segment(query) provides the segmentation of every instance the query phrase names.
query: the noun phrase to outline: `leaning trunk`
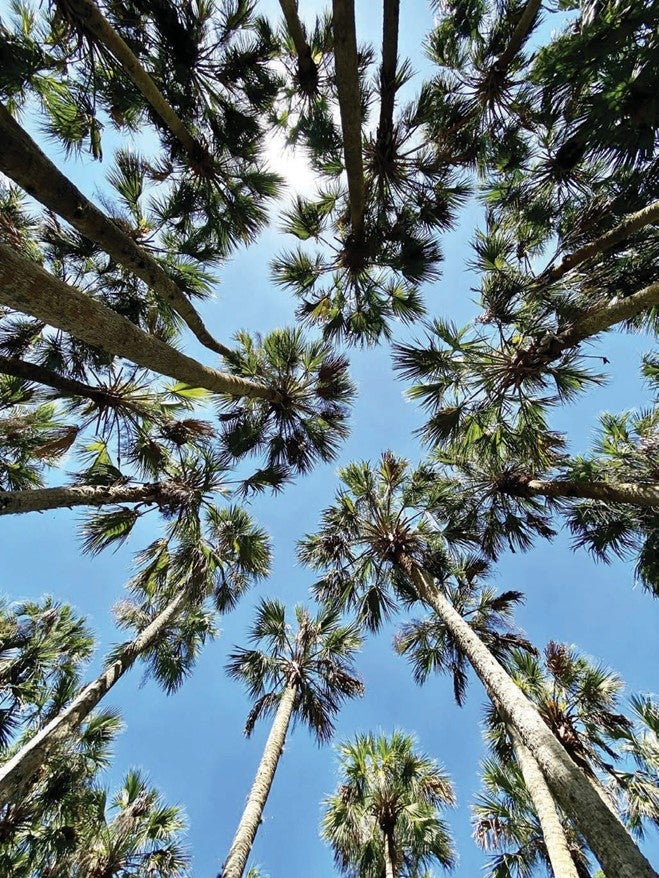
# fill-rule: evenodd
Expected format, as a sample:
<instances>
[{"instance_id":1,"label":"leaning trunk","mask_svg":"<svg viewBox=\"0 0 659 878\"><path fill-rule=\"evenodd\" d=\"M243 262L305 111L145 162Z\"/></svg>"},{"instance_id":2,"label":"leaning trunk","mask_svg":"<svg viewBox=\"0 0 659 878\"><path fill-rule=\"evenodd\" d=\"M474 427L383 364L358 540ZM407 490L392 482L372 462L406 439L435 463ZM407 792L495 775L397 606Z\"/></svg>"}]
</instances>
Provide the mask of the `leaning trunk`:
<instances>
[{"instance_id":1,"label":"leaning trunk","mask_svg":"<svg viewBox=\"0 0 659 878\"><path fill-rule=\"evenodd\" d=\"M626 483L586 482L563 479L551 480L529 479L522 479L519 489L515 488L508 493L529 496L537 495L559 498L592 499L606 502L623 503L641 506L659 506L659 483Z\"/></svg>"},{"instance_id":2,"label":"leaning trunk","mask_svg":"<svg viewBox=\"0 0 659 878\"><path fill-rule=\"evenodd\" d=\"M436 587L430 575L421 570L409 556L402 554L397 557L398 564L413 582L420 598L435 611L470 662L496 708L508 726L516 731L537 762L556 801L576 825L606 873L617 878L659 878L616 816L589 780L572 760L530 702L468 624Z\"/></svg>"},{"instance_id":3,"label":"leaning trunk","mask_svg":"<svg viewBox=\"0 0 659 878\"><path fill-rule=\"evenodd\" d=\"M140 329L127 319L98 301L61 281L41 268L34 262L19 255L9 246L0 243L0 303L36 317L52 326L67 332L86 343L98 347L112 356L121 356L144 368L165 375L194 387L202 387L216 393L265 398L276 402L279 396L271 389L236 376L216 371L181 353L171 346Z\"/></svg>"},{"instance_id":4,"label":"leaning trunk","mask_svg":"<svg viewBox=\"0 0 659 878\"><path fill-rule=\"evenodd\" d=\"M103 486L89 485L65 486L15 491L0 492L0 515L17 514L78 506L90 506L95 507L112 504L133 503L175 507L189 494L189 490L179 484L172 482L138 484L136 485Z\"/></svg>"},{"instance_id":5,"label":"leaning trunk","mask_svg":"<svg viewBox=\"0 0 659 878\"><path fill-rule=\"evenodd\" d=\"M67 397L78 396L88 398L98 405L111 405L115 398L108 389L89 385L75 379L64 376L38 364L16 358L0 355L0 373L13 376L26 381L39 383L57 390L60 394Z\"/></svg>"},{"instance_id":6,"label":"leaning trunk","mask_svg":"<svg viewBox=\"0 0 659 878\"><path fill-rule=\"evenodd\" d=\"M308 95L313 95L318 89L318 68L313 59L311 50L302 24L299 17L297 0L280 0L280 5L285 18L288 31L293 41L298 60L298 81L303 92Z\"/></svg>"},{"instance_id":7,"label":"leaning trunk","mask_svg":"<svg viewBox=\"0 0 659 878\"><path fill-rule=\"evenodd\" d=\"M75 697L72 702L35 735L10 759L0 767L0 808L16 802L31 784L42 767L46 766L50 755L57 746L68 739L117 682L134 663L138 657L165 637L173 620L180 614L189 596L183 589L152 622L132 641L125 646L107 668Z\"/></svg>"},{"instance_id":8,"label":"leaning trunk","mask_svg":"<svg viewBox=\"0 0 659 878\"><path fill-rule=\"evenodd\" d=\"M292 716L298 686L290 682L283 692L248 799L221 874L221 878L242 878L246 865L262 816L285 742L288 729Z\"/></svg>"},{"instance_id":9,"label":"leaning trunk","mask_svg":"<svg viewBox=\"0 0 659 878\"><path fill-rule=\"evenodd\" d=\"M354 0L333 0L333 29L336 82L342 129L346 172L348 181L352 234L355 240L362 241L364 232L365 194L365 185L362 150L362 126L361 103L354 9Z\"/></svg>"},{"instance_id":10,"label":"leaning trunk","mask_svg":"<svg viewBox=\"0 0 659 878\"><path fill-rule=\"evenodd\" d=\"M77 231L97 244L117 262L139 277L161 300L169 304L183 319L202 344L220 355L229 355L230 349L216 341L205 327L201 318L185 294L151 255L142 248L112 220L101 211L52 163L28 134L13 118L4 106L0 103L0 170L13 180L30 195L71 224Z\"/></svg>"},{"instance_id":11,"label":"leaning trunk","mask_svg":"<svg viewBox=\"0 0 659 878\"><path fill-rule=\"evenodd\" d=\"M541 0L529 0L524 8L511 37L504 51L497 59L495 63L496 68L501 71L505 71L512 62L533 28L536 18L541 7Z\"/></svg>"},{"instance_id":12,"label":"leaning trunk","mask_svg":"<svg viewBox=\"0 0 659 878\"><path fill-rule=\"evenodd\" d=\"M555 878L579 878L566 838L553 797L543 775L533 757L513 728L510 733L516 758L540 824L547 853Z\"/></svg>"}]
</instances>

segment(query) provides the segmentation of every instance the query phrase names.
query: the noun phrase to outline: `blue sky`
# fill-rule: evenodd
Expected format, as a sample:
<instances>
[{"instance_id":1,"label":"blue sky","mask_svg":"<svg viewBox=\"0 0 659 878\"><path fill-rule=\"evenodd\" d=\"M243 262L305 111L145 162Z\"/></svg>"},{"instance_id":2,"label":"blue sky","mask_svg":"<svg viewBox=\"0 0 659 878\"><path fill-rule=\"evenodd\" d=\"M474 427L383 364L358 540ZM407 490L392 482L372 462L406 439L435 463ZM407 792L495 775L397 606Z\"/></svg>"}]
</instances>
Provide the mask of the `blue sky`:
<instances>
[{"instance_id":1,"label":"blue sky","mask_svg":"<svg viewBox=\"0 0 659 878\"><path fill-rule=\"evenodd\" d=\"M222 637L206 647L193 676L174 697L167 697L150 681L141 688L139 667L118 685L108 702L120 709L128 726L119 739L107 782L115 785L130 766L144 769L170 802L184 805L191 823L187 840L194 855L194 876L215 876L225 857L267 735L268 723L260 723L249 741L241 735L249 705L238 684L227 679L222 670L229 650L244 640L258 597L275 596L289 605L307 601L312 574L296 564L295 541L316 527L321 509L330 503L337 484L336 468L354 459L374 459L387 447L416 461L422 452L412 434L422 421L421 413L404 396L404 385L394 380L387 348L348 352L359 395L353 414L351 435L335 464L321 466L276 497L263 497L254 502L252 512L272 536L275 553L272 577L245 598L237 610L221 621ZM634 585L630 564L595 565L585 553L573 554L563 534L551 544L541 544L529 554L507 555L497 567L495 581L502 588L524 590L528 600L516 619L539 647L551 639L571 643L620 672L631 692L657 692L657 605ZM478 787L478 763L483 754L479 726L485 693L473 679L465 709L455 708L449 680L437 678L421 689L412 682L406 663L390 649L395 623L367 643L357 663L366 687L365 697L348 705L338 719L336 741L367 730L403 729L416 735L419 747L443 763L455 781L459 805L448 817L461 856L455 874L465 878L477 875L485 859L471 839L469 804ZM110 611L130 574L131 554L154 537L149 517L121 551L91 559L79 556L78 513L66 510L2 520L3 589L13 600L50 592L88 616L100 642L100 656L120 637L111 625ZM332 792L337 781L336 760L331 745L319 749L301 726L290 735L250 862L274 878L334 875L331 854L318 837L321 798ZM239 254L222 270L216 299L202 308L208 327L224 342L239 328L262 331L294 323L294 303L269 280L268 260L289 244L276 230L276 221L254 248ZM602 410L620 411L649 401L638 379L638 363L651 342L640 336L607 336L605 343L611 381L555 415L554 425L568 433L574 450L587 449ZM457 231L444 239L443 278L425 291L428 311L464 323L474 312L470 288L477 285L464 266L478 213L472 206ZM401 51L420 70L422 37L432 22L426 3L402 3ZM379 45L379 5L358 1L358 35ZM75 174L90 196L107 167L85 160ZM643 846L650 858L659 861L659 838L651 833ZM210 356L191 343L189 350L211 364ZM263 12L279 8L277 3L263 2ZM301 0L303 11L313 6Z\"/></svg>"}]
</instances>

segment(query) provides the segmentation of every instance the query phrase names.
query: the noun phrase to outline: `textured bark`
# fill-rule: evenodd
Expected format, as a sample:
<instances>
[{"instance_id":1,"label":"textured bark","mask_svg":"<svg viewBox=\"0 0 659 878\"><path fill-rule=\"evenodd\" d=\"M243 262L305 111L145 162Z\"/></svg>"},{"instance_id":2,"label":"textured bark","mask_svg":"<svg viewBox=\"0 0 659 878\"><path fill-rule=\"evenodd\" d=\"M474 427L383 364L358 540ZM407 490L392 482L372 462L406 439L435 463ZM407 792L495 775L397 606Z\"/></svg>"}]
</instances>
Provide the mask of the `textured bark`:
<instances>
[{"instance_id":1,"label":"textured bark","mask_svg":"<svg viewBox=\"0 0 659 878\"><path fill-rule=\"evenodd\" d=\"M500 55L494 65L498 70L503 71L508 67L523 44L535 21L538 13L541 7L541 0L528 0L526 5L509 41L504 52Z\"/></svg>"},{"instance_id":2,"label":"textured bark","mask_svg":"<svg viewBox=\"0 0 659 878\"><path fill-rule=\"evenodd\" d=\"M217 353L227 355L230 349L216 341L205 327L199 315L185 294L166 273L156 260L82 194L72 182L51 162L34 141L18 124L4 106L0 103L0 170L22 187L26 192L63 218L82 234L96 243L115 260L143 280L163 301L168 303L183 319L202 344Z\"/></svg>"},{"instance_id":3,"label":"textured bark","mask_svg":"<svg viewBox=\"0 0 659 878\"><path fill-rule=\"evenodd\" d=\"M242 878L243 873L258 829L285 742L289 725L292 717L297 688L295 684L289 683L284 690L267 739L261 760L227 858L221 873L221 878Z\"/></svg>"},{"instance_id":4,"label":"textured bark","mask_svg":"<svg viewBox=\"0 0 659 878\"><path fill-rule=\"evenodd\" d=\"M397 872L395 866L395 847L393 831L385 831L384 835L385 851L385 878L397 878Z\"/></svg>"},{"instance_id":5,"label":"textured bark","mask_svg":"<svg viewBox=\"0 0 659 878\"><path fill-rule=\"evenodd\" d=\"M343 137L345 164L348 184L352 233L355 239L362 240L364 231L365 195L365 185L362 148L362 128L361 103L354 9L354 0L333 0L333 31L336 81Z\"/></svg>"},{"instance_id":6,"label":"textured bark","mask_svg":"<svg viewBox=\"0 0 659 878\"><path fill-rule=\"evenodd\" d=\"M293 41L298 60L298 79L303 91L307 94L315 94L318 84L318 68L312 57L312 53L302 24L299 17L297 0L280 0L280 5L285 18L288 31Z\"/></svg>"},{"instance_id":7,"label":"textured bark","mask_svg":"<svg viewBox=\"0 0 659 878\"><path fill-rule=\"evenodd\" d=\"M81 396L87 398L100 405L111 405L112 395L108 390L101 387L94 387L59 374L38 364L12 357L7 357L0 355L0 373L13 376L30 382L39 383L57 390L64 396Z\"/></svg>"},{"instance_id":8,"label":"textured bark","mask_svg":"<svg viewBox=\"0 0 659 878\"><path fill-rule=\"evenodd\" d=\"M619 820L590 781L573 761L542 719L534 706L526 697L468 624L446 599L428 574L421 570L409 556L400 553L397 559L399 565L412 580L421 600L432 608L445 625L483 684L491 700L509 728L515 730L538 764L555 799L581 832L605 872L618 878L659 878Z\"/></svg>"},{"instance_id":9,"label":"textured bark","mask_svg":"<svg viewBox=\"0 0 659 878\"><path fill-rule=\"evenodd\" d=\"M33 316L113 355L123 357L142 367L196 387L202 387L213 392L268 399L276 402L280 397L273 390L242 378L214 370L183 354L164 342L138 328L128 320L101 303L49 274L32 261L20 256L10 247L0 244L0 303Z\"/></svg>"},{"instance_id":10,"label":"textured bark","mask_svg":"<svg viewBox=\"0 0 659 878\"><path fill-rule=\"evenodd\" d=\"M188 595L182 590L153 621L132 641L123 648L120 653L102 673L76 696L72 702L35 735L10 759L0 767L0 808L19 801L21 796L37 778L41 768L47 765L48 757L59 744L65 742L131 666L141 654L158 643L166 634L171 623L183 609Z\"/></svg>"},{"instance_id":11,"label":"textured bark","mask_svg":"<svg viewBox=\"0 0 659 878\"><path fill-rule=\"evenodd\" d=\"M134 485L103 486L89 485L67 486L0 492L0 515L17 514L78 506L98 506L121 503L138 503L176 506L190 493L185 487L174 482L163 482Z\"/></svg>"},{"instance_id":12,"label":"textured bark","mask_svg":"<svg viewBox=\"0 0 659 878\"><path fill-rule=\"evenodd\" d=\"M393 139L393 118L396 90L396 73L398 57L398 40L400 0L383 0L383 23L382 62L380 80L380 113L377 131L377 147L380 153L386 153Z\"/></svg>"},{"instance_id":13,"label":"textured bark","mask_svg":"<svg viewBox=\"0 0 659 878\"><path fill-rule=\"evenodd\" d=\"M547 852L555 878L579 878L556 807L553 797L543 775L529 750L525 747L517 733L511 729L510 733L516 758L541 827Z\"/></svg>"},{"instance_id":14,"label":"textured bark","mask_svg":"<svg viewBox=\"0 0 659 878\"><path fill-rule=\"evenodd\" d=\"M160 91L151 77L120 35L104 17L99 9L92 0L66 0L67 11L73 14L77 23L107 49L119 63L123 72L130 78L160 118L193 159L207 152L193 136Z\"/></svg>"},{"instance_id":15,"label":"textured bark","mask_svg":"<svg viewBox=\"0 0 659 878\"><path fill-rule=\"evenodd\" d=\"M637 212L628 216L617 226L586 245L565 256L557 266L544 272L538 279L538 283L553 282L559 279L572 269L584 262L604 252L625 239L635 232L647 225L659 222L659 201L656 201Z\"/></svg>"},{"instance_id":16,"label":"textured bark","mask_svg":"<svg viewBox=\"0 0 659 878\"><path fill-rule=\"evenodd\" d=\"M553 480L540 480L522 476L515 479L516 486L509 489L502 487L502 492L520 496L540 496L590 499L643 506L659 506L659 484L655 483L593 482L586 482L563 479Z\"/></svg>"}]
</instances>

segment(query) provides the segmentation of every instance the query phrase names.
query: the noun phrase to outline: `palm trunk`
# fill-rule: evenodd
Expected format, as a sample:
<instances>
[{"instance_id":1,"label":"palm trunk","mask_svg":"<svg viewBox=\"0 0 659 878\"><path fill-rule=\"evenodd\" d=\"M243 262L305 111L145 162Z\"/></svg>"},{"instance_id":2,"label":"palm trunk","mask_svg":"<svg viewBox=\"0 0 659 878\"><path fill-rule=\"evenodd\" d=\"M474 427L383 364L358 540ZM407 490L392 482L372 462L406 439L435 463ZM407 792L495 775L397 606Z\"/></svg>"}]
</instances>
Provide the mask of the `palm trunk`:
<instances>
[{"instance_id":1,"label":"palm trunk","mask_svg":"<svg viewBox=\"0 0 659 878\"><path fill-rule=\"evenodd\" d=\"M142 367L196 387L202 387L215 393L261 398L278 401L280 396L271 389L240 377L216 371L181 353L171 346L140 329L127 319L91 297L68 285L45 271L34 262L18 255L11 247L0 243L0 303L36 317L52 326L67 332L86 343L98 347L110 355L123 357Z\"/></svg>"},{"instance_id":2,"label":"palm trunk","mask_svg":"<svg viewBox=\"0 0 659 878\"><path fill-rule=\"evenodd\" d=\"M207 151L202 146L191 134L156 85L151 77L117 31L112 27L92 0L66 0L66 9L71 12L76 22L110 52L120 65L121 71L129 77L166 126L193 159L197 159Z\"/></svg>"},{"instance_id":3,"label":"palm trunk","mask_svg":"<svg viewBox=\"0 0 659 878\"><path fill-rule=\"evenodd\" d=\"M0 492L0 515L17 514L78 506L97 506L122 503L137 503L176 506L185 496L189 496L189 491L175 482L163 482L136 485L100 486L91 485L67 486Z\"/></svg>"},{"instance_id":4,"label":"palm trunk","mask_svg":"<svg viewBox=\"0 0 659 878\"><path fill-rule=\"evenodd\" d=\"M358 241L363 240L365 206L366 202L362 147L362 127L361 104L354 9L354 0L333 0L333 30L336 80L343 138L345 164L348 181L352 235Z\"/></svg>"},{"instance_id":5,"label":"palm trunk","mask_svg":"<svg viewBox=\"0 0 659 878\"><path fill-rule=\"evenodd\" d=\"M538 277L538 284L550 283L559 279L572 269L584 262L604 252L645 226L659 221L659 201L656 201L637 212L628 216L617 226L586 245L565 256L561 262L555 267L546 271Z\"/></svg>"},{"instance_id":6,"label":"palm trunk","mask_svg":"<svg viewBox=\"0 0 659 878\"><path fill-rule=\"evenodd\" d=\"M554 801L546 781L535 760L513 728L508 731L512 740L515 755L541 827L547 852L555 878L579 878Z\"/></svg>"},{"instance_id":7,"label":"palm trunk","mask_svg":"<svg viewBox=\"0 0 659 878\"><path fill-rule=\"evenodd\" d=\"M58 391L62 396L81 396L91 400L98 405L111 405L113 401L119 402L108 389L100 387L95 387L59 374L38 364L12 357L0 356L0 373L16 377L26 381L37 383L50 387Z\"/></svg>"},{"instance_id":8,"label":"palm trunk","mask_svg":"<svg viewBox=\"0 0 659 878\"><path fill-rule=\"evenodd\" d=\"M541 7L541 0L529 0L524 8L512 35L505 50L497 59L495 66L498 70L502 71L506 70L523 44L529 33L536 19L538 13Z\"/></svg>"},{"instance_id":9,"label":"palm trunk","mask_svg":"<svg viewBox=\"0 0 659 878\"><path fill-rule=\"evenodd\" d=\"M68 739L142 653L156 645L167 634L171 622L180 614L189 596L184 588L135 639L126 645L108 667L76 696L72 702L35 735L10 759L0 767L0 808L18 801L22 793L31 783L41 768L47 765L49 756L59 743Z\"/></svg>"},{"instance_id":10,"label":"palm trunk","mask_svg":"<svg viewBox=\"0 0 659 878\"><path fill-rule=\"evenodd\" d=\"M124 266L152 288L159 298L170 305L183 319L202 344L220 355L229 355L230 349L216 341L205 327L199 315L185 294L165 272L156 260L82 194L72 182L51 162L34 141L18 124L4 106L0 103L0 170L12 179L30 195L63 218L82 234L96 243L118 263Z\"/></svg>"},{"instance_id":11,"label":"palm trunk","mask_svg":"<svg viewBox=\"0 0 659 878\"><path fill-rule=\"evenodd\" d=\"M380 113L377 131L377 149L380 154L385 155L390 150L393 137L393 118L396 90L396 73L398 57L398 40L400 0L383 0L383 23L382 62L380 80Z\"/></svg>"},{"instance_id":12,"label":"palm trunk","mask_svg":"<svg viewBox=\"0 0 659 878\"><path fill-rule=\"evenodd\" d=\"M266 742L264 750L247 802L231 845L229 853L221 872L221 878L242 878L246 865L262 816L284 746L289 725L292 717L298 687L293 683L289 683L284 690Z\"/></svg>"},{"instance_id":13,"label":"palm trunk","mask_svg":"<svg viewBox=\"0 0 659 878\"><path fill-rule=\"evenodd\" d=\"M302 24L299 17L297 0L280 0L280 5L285 18L288 31L293 41L298 60L298 80L304 94L311 95L316 92L318 84L318 69L312 57L312 53Z\"/></svg>"},{"instance_id":14,"label":"palm trunk","mask_svg":"<svg viewBox=\"0 0 659 878\"><path fill-rule=\"evenodd\" d=\"M385 878L397 878L397 871L395 867L395 845L393 831L389 830L384 831L385 853Z\"/></svg>"},{"instance_id":15,"label":"palm trunk","mask_svg":"<svg viewBox=\"0 0 659 878\"><path fill-rule=\"evenodd\" d=\"M401 553L396 561L414 584L420 599L435 611L470 662L496 708L510 729L515 730L538 764L555 799L581 832L605 872L618 878L659 878L621 823L590 781L570 758L565 750L543 721L535 708L463 618L446 599L428 574L421 570L409 556Z\"/></svg>"},{"instance_id":16,"label":"palm trunk","mask_svg":"<svg viewBox=\"0 0 659 878\"><path fill-rule=\"evenodd\" d=\"M659 506L659 483L628 483L584 482L565 479L549 480L532 479L522 475L513 478L501 486L502 492L515 496L540 496L590 499L643 506Z\"/></svg>"}]
</instances>

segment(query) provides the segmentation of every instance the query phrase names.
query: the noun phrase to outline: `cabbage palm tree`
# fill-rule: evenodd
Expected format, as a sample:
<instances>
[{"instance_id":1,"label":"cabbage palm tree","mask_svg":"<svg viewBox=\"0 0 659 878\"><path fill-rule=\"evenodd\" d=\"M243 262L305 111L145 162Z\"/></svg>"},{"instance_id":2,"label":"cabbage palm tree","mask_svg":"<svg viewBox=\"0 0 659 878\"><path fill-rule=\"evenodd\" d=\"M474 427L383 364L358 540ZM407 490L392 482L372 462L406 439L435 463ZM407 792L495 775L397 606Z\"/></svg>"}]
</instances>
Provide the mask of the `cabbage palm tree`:
<instances>
[{"instance_id":1,"label":"cabbage palm tree","mask_svg":"<svg viewBox=\"0 0 659 878\"><path fill-rule=\"evenodd\" d=\"M270 554L267 538L242 509L209 509L206 514L206 534L194 518L168 538L158 540L140 554L142 569L129 585L138 600L124 601L117 606L118 621L122 626L137 631L135 638L114 648L103 671L77 693L72 693L67 703L0 768L0 804L18 800L34 781L38 769L62 742L69 739L84 720L139 658L146 660L149 670L168 692L175 691L192 668L198 651L207 637L214 635L213 614L204 605L210 601L215 612L231 610L249 583L267 574ZM177 541L170 547L174 535Z\"/></svg>"},{"instance_id":2,"label":"cabbage palm tree","mask_svg":"<svg viewBox=\"0 0 659 878\"><path fill-rule=\"evenodd\" d=\"M368 733L339 745L340 782L336 792L324 801L325 808L320 833L333 849L335 862L341 873L356 878L404 878L423 874L435 861L449 870L454 864L455 856L449 829L440 813L446 806L456 804L450 779L435 761L415 750L413 738L395 730L390 737Z\"/></svg>"},{"instance_id":3,"label":"cabbage palm tree","mask_svg":"<svg viewBox=\"0 0 659 878\"><path fill-rule=\"evenodd\" d=\"M424 509L415 508L414 484L407 471L407 463L386 452L377 470L366 464L353 464L340 472L345 487L338 494L335 504L324 511L319 532L302 540L301 559L323 573L315 589L318 595L343 607L353 607L366 624L374 630L395 606L396 598L411 602L420 600L436 613L472 666L493 703L534 756L557 802L565 809L605 869L621 876L655 875L653 869L588 778L571 759L533 706L479 637L446 598L441 587L443 563L436 552L433 568L433 544L437 546L437 536L421 518Z\"/></svg>"},{"instance_id":4,"label":"cabbage palm tree","mask_svg":"<svg viewBox=\"0 0 659 878\"><path fill-rule=\"evenodd\" d=\"M293 629L286 621L285 607L278 601L263 599L257 608L255 621L249 637L255 648L236 648L230 657L227 668L230 675L244 683L255 703L248 716L245 731L249 735L260 717L274 713L272 725L249 796L221 873L222 878L242 878L263 813L291 722L299 720L309 727L320 744L329 740L333 732L333 718L344 700L362 694L363 686L354 673L354 655L362 643L357 624L343 625L337 611L321 608L315 617L299 604L295 610L297 629Z\"/></svg>"}]
</instances>

